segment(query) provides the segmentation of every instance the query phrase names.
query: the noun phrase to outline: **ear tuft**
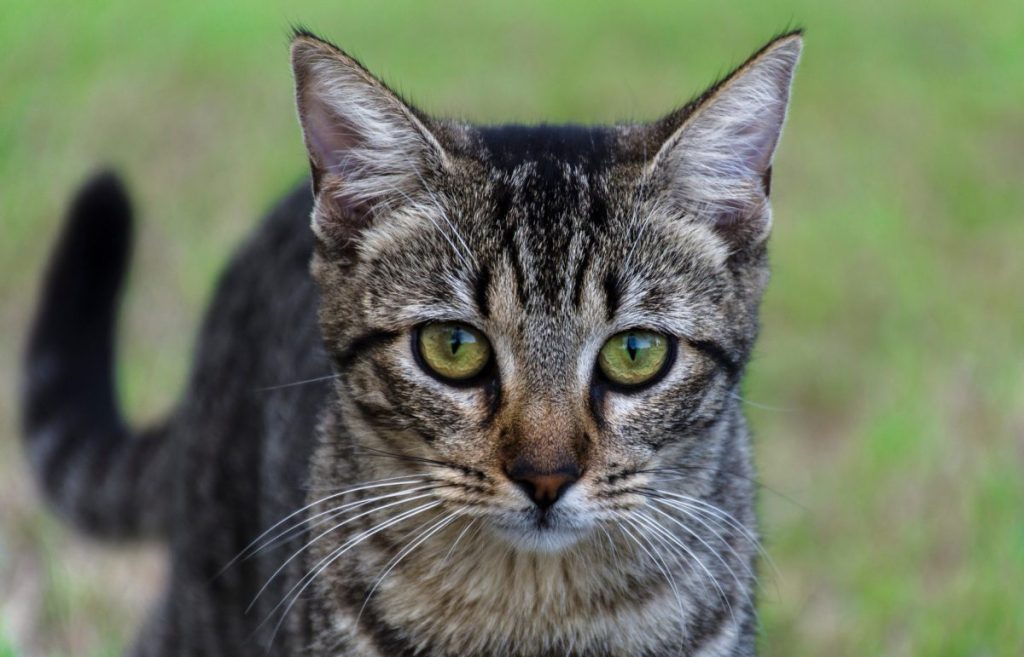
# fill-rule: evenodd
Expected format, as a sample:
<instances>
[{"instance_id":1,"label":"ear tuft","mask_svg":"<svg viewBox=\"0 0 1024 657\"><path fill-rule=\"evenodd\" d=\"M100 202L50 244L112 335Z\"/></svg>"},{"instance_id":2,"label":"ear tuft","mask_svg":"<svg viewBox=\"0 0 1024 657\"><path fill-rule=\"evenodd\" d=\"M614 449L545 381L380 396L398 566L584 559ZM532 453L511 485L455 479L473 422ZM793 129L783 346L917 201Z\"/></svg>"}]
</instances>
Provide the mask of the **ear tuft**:
<instances>
[{"instance_id":1,"label":"ear tuft","mask_svg":"<svg viewBox=\"0 0 1024 657\"><path fill-rule=\"evenodd\" d=\"M380 207L393 207L413 195L423 179L426 170L444 166L446 157L443 149L417 112L349 55L305 30L296 30L291 49L298 112L311 165L316 203L314 226L318 236L330 242L347 243L357 232L370 224Z\"/></svg>"},{"instance_id":2,"label":"ear tuft","mask_svg":"<svg viewBox=\"0 0 1024 657\"><path fill-rule=\"evenodd\" d=\"M683 211L709 218L724 236L734 242L764 239L770 226L769 194L772 162L786 117L793 77L802 50L802 37L798 30L775 39L701 97L692 111L683 110L681 120L671 116L666 121L682 122L663 144L650 166L666 175L668 182L668 198Z\"/></svg>"}]
</instances>

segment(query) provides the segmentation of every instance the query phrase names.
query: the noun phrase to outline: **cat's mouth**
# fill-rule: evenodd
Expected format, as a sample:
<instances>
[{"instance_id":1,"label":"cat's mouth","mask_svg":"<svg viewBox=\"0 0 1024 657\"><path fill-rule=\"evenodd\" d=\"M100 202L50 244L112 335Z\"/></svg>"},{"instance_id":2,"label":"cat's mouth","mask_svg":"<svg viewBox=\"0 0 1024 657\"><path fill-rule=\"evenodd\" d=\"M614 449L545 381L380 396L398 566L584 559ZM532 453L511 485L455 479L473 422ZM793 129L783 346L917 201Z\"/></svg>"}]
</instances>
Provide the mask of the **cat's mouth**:
<instances>
[{"instance_id":1,"label":"cat's mouth","mask_svg":"<svg viewBox=\"0 0 1024 657\"><path fill-rule=\"evenodd\" d=\"M535 525L538 530L545 530L550 529L554 526L547 511L541 511L536 521Z\"/></svg>"},{"instance_id":2,"label":"cat's mouth","mask_svg":"<svg viewBox=\"0 0 1024 657\"><path fill-rule=\"evenodd\" d=\"M493 528L501 537L519 549L538 552L557 552L571 547L591 531L589 523L581 522L579 518L571 518L561 509L547 509L497 518L492 521Z\"/></svg>"}]
</instances>

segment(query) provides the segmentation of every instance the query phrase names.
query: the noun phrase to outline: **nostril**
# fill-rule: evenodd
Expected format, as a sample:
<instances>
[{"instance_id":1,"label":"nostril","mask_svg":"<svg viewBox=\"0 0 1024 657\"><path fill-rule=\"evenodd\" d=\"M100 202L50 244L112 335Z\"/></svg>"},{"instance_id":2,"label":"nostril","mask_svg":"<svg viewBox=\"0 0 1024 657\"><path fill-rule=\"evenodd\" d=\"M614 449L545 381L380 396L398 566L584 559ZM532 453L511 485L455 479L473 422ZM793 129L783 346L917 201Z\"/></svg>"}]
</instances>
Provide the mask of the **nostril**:
<instances>
[{"instance_id":1,"label":"nostril","mask_svg":"<svg viewBox=\"0 0 1024 657\"><path fill-rule=\"evenodd\" d=\"M571 467L552 472L540 472L527 468L516 468L508 472L509 478L527 493L527 494L540 509L548 509L557 502L569 487L579 479L579 473L577 468Z\"/></svg>"}]
</instances>

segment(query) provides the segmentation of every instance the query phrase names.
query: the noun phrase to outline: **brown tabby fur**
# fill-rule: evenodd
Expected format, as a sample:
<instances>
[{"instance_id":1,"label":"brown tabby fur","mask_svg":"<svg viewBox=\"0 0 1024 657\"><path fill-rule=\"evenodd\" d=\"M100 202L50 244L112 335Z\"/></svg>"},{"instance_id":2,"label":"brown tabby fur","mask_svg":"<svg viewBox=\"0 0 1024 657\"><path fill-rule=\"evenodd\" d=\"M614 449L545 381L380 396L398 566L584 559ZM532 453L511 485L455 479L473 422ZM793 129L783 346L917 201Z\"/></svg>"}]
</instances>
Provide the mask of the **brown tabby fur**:
<instances>
[{"instance_id":1,"label":"brown tabby fur","mask_svg":"<svg viewBox=\"0 0 1024 657\"><path fill-rule=\"evenodd\" d=\"M780 36L697 100L651 125L488 127L432 119L410 106L343 51L302 31L292 45L297 100L312 167L312 192L298 191L276 210L229 268L204 328L192 382L177 413L135 441L117 415L110 377L113 311L128 239L111 245L88 236L128 226L127 203L117 182L104 177L82 192L53 265L28 359L26 426L30 452L52 501L73 521L101 536L161 536L171 544L173 568L167 595L134 649L138 655L283 655L489 657L745 655L754 654L757 539L749 439L737 390L758 330L758 305L767 280L770 171L801 46L799 32ZM495 356L490 368L468 385L451 385L426 370L415 347L418 328L437 321L460 321L486 334ZM609 381L594 363L605 340L628 328L660 332L673 344L666 372L644 388L625 389ZM577 473L550 509L534 503L513 472L523 468L535 473ZM96 300L78 306L62 298L72 279L93 281ZM300 226L311 213L314 237ZM76 337L60 327L84 326Z\"/></svg>"}]
</instances>

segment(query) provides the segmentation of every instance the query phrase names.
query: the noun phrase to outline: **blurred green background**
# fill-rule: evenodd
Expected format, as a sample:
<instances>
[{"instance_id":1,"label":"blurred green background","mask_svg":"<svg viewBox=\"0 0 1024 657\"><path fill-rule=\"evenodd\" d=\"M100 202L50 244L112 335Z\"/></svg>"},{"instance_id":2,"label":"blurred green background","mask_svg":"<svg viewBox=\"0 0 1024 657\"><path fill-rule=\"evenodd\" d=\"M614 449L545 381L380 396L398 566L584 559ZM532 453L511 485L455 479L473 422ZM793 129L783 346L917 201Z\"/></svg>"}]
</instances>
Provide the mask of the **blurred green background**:
<instances>
[{"instance_id":1,"label":"blurred green background","mask_svg":"<svg viewBox=\"0 0 1024 657\"><path fill-rule=\"evenodd\" d=\"M1024 6L1020 1L802 2L520 2L229 2L221 0L71 3L5 0L0 17L0 510L0 655L118 655L163 575L158 547L108 548L75 539L41 508L26 472L15 430L18 353L44 261L69 196L88 173L105 163L125 173L140 210L139 242L122 327L121 392L133 420L155 417L177 397L188 365L193 332L220 268L263 210L304 175L306 163L293 110L286 49L289 24L301 23L344 46L429 111L484 121L603 121L653 118L685 100L786 26L806 26L807 44L775 173L774 277L764 307L764 332L745 388L761 471L763 529L779 575L766 571L762 597L762 653L771 656L913 655L1018 656L1024 652Z\"/></svg>"}]
</instances>

